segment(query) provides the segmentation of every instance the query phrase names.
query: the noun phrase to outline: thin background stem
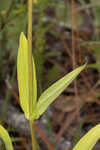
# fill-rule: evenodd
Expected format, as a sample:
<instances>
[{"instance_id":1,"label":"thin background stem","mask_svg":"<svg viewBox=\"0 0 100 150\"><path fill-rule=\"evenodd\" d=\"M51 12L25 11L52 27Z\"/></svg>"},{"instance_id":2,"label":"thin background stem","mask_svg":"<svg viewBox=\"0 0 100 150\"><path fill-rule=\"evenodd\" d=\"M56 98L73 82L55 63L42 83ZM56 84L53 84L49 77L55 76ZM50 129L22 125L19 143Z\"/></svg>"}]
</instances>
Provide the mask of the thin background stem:
<instances>
[{"instance_id":1,"label":"thin background stem","mask_svg":"<svg viewBox=\"0 0 100 150\"><path fill-rule=\"evenodd\" d=\"M75 69L76 65L75 52L75 37L74 30L74 26L76 26L75 15L76 11L75 13L75 0L72 0L72 55L73 67L73 71ZM75 98L76 110L78 117L80 113L80 108L78 100L78 95L77 84L77 80L74 80L74 84Z\"/></svg>"}]
</instances>

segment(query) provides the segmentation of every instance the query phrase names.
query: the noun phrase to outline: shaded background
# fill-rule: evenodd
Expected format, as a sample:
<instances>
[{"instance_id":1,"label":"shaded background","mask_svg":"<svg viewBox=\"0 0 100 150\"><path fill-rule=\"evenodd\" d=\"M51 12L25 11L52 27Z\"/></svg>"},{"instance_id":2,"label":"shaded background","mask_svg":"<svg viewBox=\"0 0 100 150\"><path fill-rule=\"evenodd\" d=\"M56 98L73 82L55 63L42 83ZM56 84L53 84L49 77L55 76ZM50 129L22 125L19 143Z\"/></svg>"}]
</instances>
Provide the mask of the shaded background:
<instances>
[{"instance_id":1,"label":"shaded background","mask_svg":"<svg viewBox=\"0 0 100 150\"><path fill-rule=\"evenodd\" d=\"M75 82L72 83L57 99L49 108L48 111L35 123L36 134L41 150L47 150L45 149L54 150L71 150L73 146L89 129L95 125L100 122L100 53L100 0L53 0L39 0L38 5L34 5L33 22L33 53L35 60L37 73L38 87L38 98L44 90L57 80L78 66L82 65L87 62L88 64L86 70L82 72ZM28 123L25 119L22 111L19 105L18 91L17 82L16 67L18 48L20 32L24 32L27 36L27 0L0 0L0 122L6 127L10 134L12 138L14 145L15 150L31 150L31 143L29 130ZM100 148L99 141L93 150L99 150ZM0 141L0 149L4 150L5 149L2 141Z\"/></svg>"}]
</instances>

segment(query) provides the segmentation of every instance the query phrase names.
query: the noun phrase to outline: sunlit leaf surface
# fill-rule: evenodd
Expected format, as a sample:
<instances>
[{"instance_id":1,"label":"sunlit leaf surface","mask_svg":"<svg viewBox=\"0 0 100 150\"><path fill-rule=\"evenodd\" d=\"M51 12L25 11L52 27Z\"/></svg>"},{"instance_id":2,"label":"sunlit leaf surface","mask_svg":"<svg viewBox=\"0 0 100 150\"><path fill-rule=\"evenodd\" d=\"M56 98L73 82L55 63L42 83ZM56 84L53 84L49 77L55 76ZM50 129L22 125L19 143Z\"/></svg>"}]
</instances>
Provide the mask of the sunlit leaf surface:
<instances>
[{"instance_id":1,"label":"sunlit leaf surface","mask_svg":"<svg viewBox=\"0 0 100 150\"><path fill-rule=\"evenodd\" d=\"M97 125L93 128L84 136L83 136L73 149L74 150L92 150L92 149L96 143L100 138L100 124Z\"/></svg>"},{"instance_id":2,"label":"sunlit leaf surface","mask_svg":"<svg viewBox=\"0 0 100 150\"><path fill-rule=\"evenodd\" d=\"M6 129L4 128L0 125L0 137L3 141L5 145L6 149L7 150L14 150L12 144L10 137Z\"/></svg>"},{"instance_id":3,"label":"sunlit leaf surface","mask_svg":"<svg viewBox=\"0 0 100 150\"><path fill-rule=\"evenodd\" d=\"M24 112L27 119L29 119L29 75L28 70L29 72L28 63L28 42L24 34L22 32L20 36L20 41L18 53L17 64L17 74L18 82L19 92L20 100L20 104ZM37 91L36 76L35 68L34 59L33 62L33 99L34 97L33 102L33 112L35 112L34 109L35 109L34 105L35 107L37 96Z\"/></svg>"},{"instance_id":4,"label":"sunlit leaf surface","mask_svg":"<svg viewBox=\"0 0 100 150\"><path fill-rule=\"evenodd\" d=\"M38 116L39 114L38 118L42 113L43 115L43 113L54 100L62 93L65 89L76 77L85 67L87 65L84 65L80 67L69 73L55 83L46 90L45 90L41 96L40 96L37 106Z\"/></svg>"}]
</instances>

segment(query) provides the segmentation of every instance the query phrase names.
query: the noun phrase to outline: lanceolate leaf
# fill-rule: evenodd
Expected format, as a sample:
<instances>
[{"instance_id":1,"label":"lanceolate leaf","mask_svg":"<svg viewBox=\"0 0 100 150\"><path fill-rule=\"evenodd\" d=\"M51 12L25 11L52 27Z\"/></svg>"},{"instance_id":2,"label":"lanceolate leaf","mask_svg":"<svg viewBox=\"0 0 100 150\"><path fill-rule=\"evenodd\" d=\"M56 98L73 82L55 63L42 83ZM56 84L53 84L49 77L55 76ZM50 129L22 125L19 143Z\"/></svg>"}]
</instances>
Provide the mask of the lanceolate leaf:
<instances>
[{"instance_id":1,"label":"lanceolate leaf","mask_svg":"<svg viewBox=\"0 0 100 150\"><path fill-rule=\"evenodd\" d=\"M92 150L92 149L96 143L100 138L100 124L97 125L93 128L84 136L83 136L73 149L74 150Z\"/></svg>"},{"instance_id":2,"label":"lanceolate leaf","mask_svg":"<svg viewBox=\"0 0 100 150\"><path fill-rule=\"evenodd\" d=\"M59 80L46 90L44 91L42 95L41 95L37 104L37 108L38 118L42 113L43 115L43 113L54 100L62 93L65 89L76 77L85 67L87 65L84 65L76 69L70 73L69 73Z\"/></svg>"},{"instance_id":3,"label":"lanceolate leaf","mask_svg":"<svg viewBox=\"0 0 100 150\"><path fill-rule=\"evenodd\" d=\"M18 52L17 65L17 70L18 82L19 92L20 100L20 104L24 112L27 119L29 119L29 76L28 69L29 71L28 66L28 42L24 34L22 33L21 32L20 39L20 43ZM33 112L36 104L37 94L37 90L36 75L35 68L34 59L33 62L33 90L34 88L33 95L34 99L33 100Z\"/></svg>"},{"instance_id":4,"label":"lanceolate leaf","mask_svg":"<svg viewBox=\"0 0 100 150\"><path fill-rule=\"evenodd\" d=\"M11 140L7 131L6 132L6 128L5 130L0 124L0 137L3 141L5 144L6 150L14 150L12 144Z\"/></svg>"}]
</instances>

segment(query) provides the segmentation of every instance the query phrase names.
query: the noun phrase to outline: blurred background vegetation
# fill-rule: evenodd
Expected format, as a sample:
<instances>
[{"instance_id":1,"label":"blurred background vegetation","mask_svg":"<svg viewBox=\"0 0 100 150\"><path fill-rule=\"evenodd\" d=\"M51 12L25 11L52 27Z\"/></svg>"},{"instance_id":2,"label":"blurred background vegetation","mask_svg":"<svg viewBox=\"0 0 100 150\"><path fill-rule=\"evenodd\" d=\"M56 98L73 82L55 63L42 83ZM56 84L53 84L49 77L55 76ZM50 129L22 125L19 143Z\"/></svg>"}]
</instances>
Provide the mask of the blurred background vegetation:
<instances>
[{"instance_id":1,"label":"blurred background vegetation","mask_svg":"<svg viewBox=\"0 0 100 150\"><path fill-rule=\"evenodd\" d=\"M51 138L52 148L58 150L56 146L62 136L65 141L70 141L70 149L85 132L94 125L100 122L100 0L38 0L38 4L33 5L33 53L35 60L37 72L38 88L38 96L40 96L41 92L58 79L70 71L74 68L88 62L87 69L83 72L82 72L75 82L68 88L63 93L53 104L50 109L45 115L47 122L47 129L49 133L49 139ZM27 35L27 0L0 0L0 101L4 100L3 101L2 106L0 103L0 121L8 130L13 137L15 149L24 150L28 150L27 145L27 139L24 133L20 133L14 128L13 121L10 125L7 118L8 108L9 105L17 109L17 111L23 113L19 105L17 82L16 67L19 38L20 33L23 32ZM100 149L99 142L95 148L95 150ZM42 142L43 149L51 149L47 147L44 147ZM63 148L62 144L62 149L66 150L66 147ZM55 134L55 138L51 136ZM10 113L12 118L13 113ZM43 134L40 138L43 139ZM0 146L2 143L0 140ZM4 149L3 145L1 149ZM53 141L54 138L55 144Z\"/></svg>"}]
</instances>

